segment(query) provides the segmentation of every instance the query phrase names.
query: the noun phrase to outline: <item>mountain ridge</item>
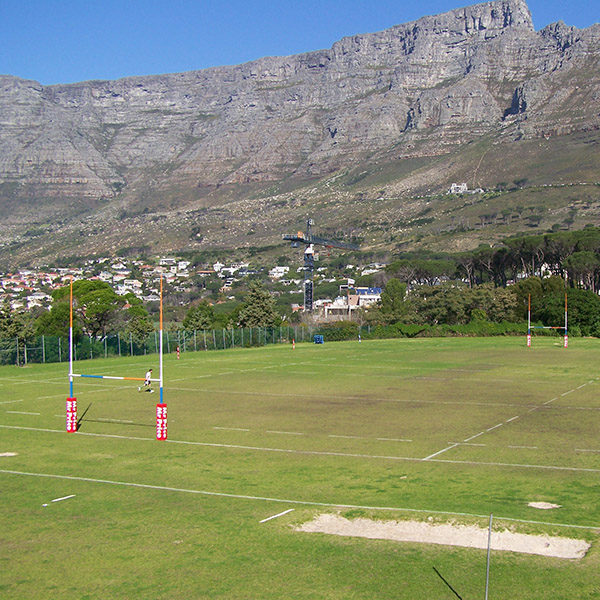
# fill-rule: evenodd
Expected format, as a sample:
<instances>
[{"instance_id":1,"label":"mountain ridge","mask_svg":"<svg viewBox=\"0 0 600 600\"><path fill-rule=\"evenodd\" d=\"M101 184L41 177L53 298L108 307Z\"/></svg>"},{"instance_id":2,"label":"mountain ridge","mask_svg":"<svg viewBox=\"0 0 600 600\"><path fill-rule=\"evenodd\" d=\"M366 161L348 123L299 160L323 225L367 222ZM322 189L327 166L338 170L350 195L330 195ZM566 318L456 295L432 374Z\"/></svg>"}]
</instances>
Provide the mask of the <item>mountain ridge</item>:
<instances>
[{"instance_id":1,"label":"mountain ridge","mask_svg":"<svg viewBox=\"0 0 600 600\"><path fill-rule=\"evenodd\" d=\"M401 195L439 192L448 186L452 172L433 177L427 186L411 184L401 165L462 151L463 146L491 136L493 144L513 144L519 140L555 138L600 129L600 25L581 30L558 22L536 32L525 0L497 0L426 17L378 32L345 37L328 49L284 57L266 57L242 64L180 73L46 86L11 76L0 76L0 210L5 222L0 228L0 242L10 249L31 225L47 230L45 240L62 235L64 243L91 218L106 232L86 241L99 250L113 250L120 244L150 243L158 249L169 245L148 236L142 227L160 236L155 217L169 230L181 227L172 216L184 210L190 230L200 229L204 246L220 243L213 228L244 204L250 216L266 202L289 202L278 197L282 189L297 190L309 199L289 213L291 222L298 212L320 210L310 203L327 194L312 194L313 183L374 162L397 161L399 174L388 192ZM346 190L329 183L330 197L343 201ZM244 239L252 227L238 236L242 246L256 241ZM64 227L51 225L52 214Z\"/></svg>"}]
</instances>

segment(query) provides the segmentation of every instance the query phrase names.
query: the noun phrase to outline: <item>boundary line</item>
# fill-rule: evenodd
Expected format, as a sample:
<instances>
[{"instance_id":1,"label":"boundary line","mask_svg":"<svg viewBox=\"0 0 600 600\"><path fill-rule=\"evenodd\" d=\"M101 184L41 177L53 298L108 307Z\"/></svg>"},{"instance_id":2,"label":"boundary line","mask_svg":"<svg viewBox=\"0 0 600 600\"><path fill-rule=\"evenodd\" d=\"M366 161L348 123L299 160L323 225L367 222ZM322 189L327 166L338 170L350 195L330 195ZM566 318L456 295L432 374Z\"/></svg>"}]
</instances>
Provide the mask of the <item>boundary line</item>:
<instances>
[{"instance_id":1,"label":"boundary line","mask_svg":"<svg viewBox=\"0 0 600 600\"><path fill-rule=\"evenodd\" d=\"M488 519L490 515L479 515L479 514L398 507L385 507L336 503L330 503L313 501L227 493L204 490L197 490L131 482L118 481L85 477L42 473L37 473L0 469L0 473L23 476L58 479L91 483L96 483L161 491L184 493L227 498L264 501L298 505L371 510L437 514L441 515L475 517ZM538 521L496 516L493 519L530 524L590 530L600 530L600 525L579 525Z\"/></svg>"},{"instance_id":2,"label":"boundary line","mask_svg":"<svg viewBox=\"0 0 600 600\"><path fill-rule=\"evenodd\" d=\"M304 450L250 446L231 444L213 443L166 439L165 443L179 444L195 446L279 453L318 456L327 456L351 458L361 458L423 463L425 459L417 457L407 457L388 455L374 455L355 453L349 453L329 451ZM512 463L439 459L428 460L428 462L474 466L490 466L514 468L593 473L600 473L600 468L573 467L552 465L543 465ZM124 436L113 434L103 434L87 432L78 432L78 435L82 436L139 441L146 441L153 442L156 438L151 438L131 436ZM9 426L0 424L0 428L7 429L35 431L49 433L65 434L64 430L18 426Z\"/></svg>"}]
</instances>

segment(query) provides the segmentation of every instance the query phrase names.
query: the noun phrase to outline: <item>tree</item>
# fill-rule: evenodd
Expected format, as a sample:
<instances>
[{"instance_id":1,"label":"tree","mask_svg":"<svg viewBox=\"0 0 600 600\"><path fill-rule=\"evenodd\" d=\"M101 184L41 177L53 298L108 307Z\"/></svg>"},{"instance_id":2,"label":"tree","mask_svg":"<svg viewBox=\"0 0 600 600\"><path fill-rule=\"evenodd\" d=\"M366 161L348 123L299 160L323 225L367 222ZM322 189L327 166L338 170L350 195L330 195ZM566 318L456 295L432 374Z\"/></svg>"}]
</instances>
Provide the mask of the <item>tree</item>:
<instances>
[{"instance_id":1,"label":"tree","mask_svg":"<svg viewBox=\"0 0 600 600\"><path fill-rule=\"evenodd\" d=\"M407 313L407 304L405 301L406 296L407 284L395 278L391 278L387 283L385 289L382 291L379 309L383 318L389 322L397 322Z\"/></svg>"},{"instance_id":2,"label":"tree","mask_svg":"<svg viewBox=\"0 0 600 600\"><path fill-rule=\"evenodd\" d=\"M564 260L563 264L570 278L577 286L592 290L593 292L597 291L597 284L598 272L600 269L600 261L595 253L590 251L580 251L572 254Z\"/></svg>"},{"instance_id":3,"label":"tree","mask_svg":"<svg viewBox=\"0 0 600 600\"><path fill-rule=\"evenodd\" d=\"M188 311L183 321L184 330L185 329L189 331L210 329L213 325L215 315L213 307L207 301L202 301L195 306L192 306Z\"/></svg>"},{"instance_id":4,"label":"tree","mask_svg":"<svg viewBox=\"0 0 600 600\"><path fill-rule=\"evenodd\" d=\"M0 310L0 338L11 338L18 337L24 339L29 339L33 337L35 333L34 328L34 323L30 313L23 311L16 312L12 311L10 306L6 301Z\"/></svg>"},{"instance_id":5,"label":"tree","mask_svg":"<svg viewBox=\"0 0 600 600\"><path fill-rule=\"evenodd\" d=\"M271 327L280 323L281 319L275 309L275 299L259 284L254 283L250 285L249 291L239 313L238 324L242 327Z\"/></svg>"},{"instance_id":6,"label":"tree","mask_svg":"<svg viewBox=\"0 0 600 600\"><path fill-rule=\"evenodd\" d=\"M74 332L76 327L86 335L92 336L105 335L110 328L115 328L118 318L128 299L118 295L107 282L79 280L73 283L73 298ZM40 334L68 336L69 324L69 306L70 286L65 286L52 292L53 301L50 311L40 316L36 323L36 331Z\"/></svg>"}]
</instances>

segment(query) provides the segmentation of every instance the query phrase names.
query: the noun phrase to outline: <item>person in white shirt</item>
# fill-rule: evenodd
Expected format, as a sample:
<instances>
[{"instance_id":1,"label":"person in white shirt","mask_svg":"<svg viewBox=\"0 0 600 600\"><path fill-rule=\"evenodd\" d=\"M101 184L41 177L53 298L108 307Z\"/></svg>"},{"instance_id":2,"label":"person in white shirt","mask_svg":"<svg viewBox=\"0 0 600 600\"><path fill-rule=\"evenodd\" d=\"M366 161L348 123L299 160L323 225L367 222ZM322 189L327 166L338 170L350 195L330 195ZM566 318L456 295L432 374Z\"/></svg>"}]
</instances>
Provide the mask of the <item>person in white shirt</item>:
<instances>
[{"instance_id":1,"label":"person in white shirt","mask_svg":"<svg viewBox=\"0 0 600 600\"><path fill-rule=\"evenodd\" d=\"M155 391L151 388L151 384L152 370L151 368L146 372L145 376L145 380L143 386L145 388L144 391L152 393ZM138 387L138 391L142 391L142 386Z\"/></svg>"}]
</instances>

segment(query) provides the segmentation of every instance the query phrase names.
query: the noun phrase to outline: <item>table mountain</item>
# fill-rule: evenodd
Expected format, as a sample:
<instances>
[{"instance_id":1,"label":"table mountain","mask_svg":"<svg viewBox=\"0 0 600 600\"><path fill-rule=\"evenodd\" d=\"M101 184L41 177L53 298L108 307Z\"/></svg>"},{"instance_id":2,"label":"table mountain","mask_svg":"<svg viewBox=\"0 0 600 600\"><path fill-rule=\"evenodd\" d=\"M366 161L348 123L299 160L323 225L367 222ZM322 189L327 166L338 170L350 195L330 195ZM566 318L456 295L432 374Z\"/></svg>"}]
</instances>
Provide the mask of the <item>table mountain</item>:
<instances>
[{"instance_id":1,"label":"table mountain","mask_svg":"<svg viewBox=\"0 0 600 600\"><path fill-rule=\"evenodd\" d=\"M33 256L60 251L50 242L83 245L91 252L113 250L126 244L165 249L226 242L236 245L274 240L270 226L264 227L258 239L240 239L250 231L260 229L260 215L279 202L293 221L298 212L309 210L315 182L324 182L340 207L334 219L348 220L336 177L377 161L394 161L397 170L387 182L397 196L444 190L454 174L451 168L429 169L426 176L414 177L414 165L462 151L466 144L488 139L492 145L549 139L597 131L600 125L600 25L581 30L558 22L536 32L525 0L496 0L421 19L382 31L343 38L331 48L288 57L266 57L243 65L212 68L193 72L49 86L7 75L0 77L0 213L3 219L0 242ZM479 175L491 177L492 165L485 165ZM294 198L296 189L305 199Z\"/></svg>"}]
</instances>

